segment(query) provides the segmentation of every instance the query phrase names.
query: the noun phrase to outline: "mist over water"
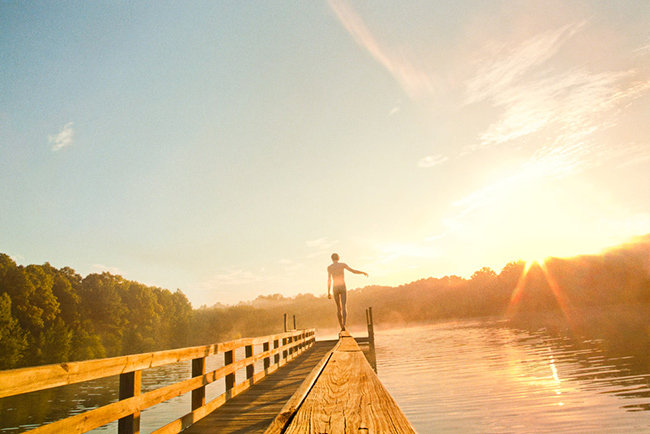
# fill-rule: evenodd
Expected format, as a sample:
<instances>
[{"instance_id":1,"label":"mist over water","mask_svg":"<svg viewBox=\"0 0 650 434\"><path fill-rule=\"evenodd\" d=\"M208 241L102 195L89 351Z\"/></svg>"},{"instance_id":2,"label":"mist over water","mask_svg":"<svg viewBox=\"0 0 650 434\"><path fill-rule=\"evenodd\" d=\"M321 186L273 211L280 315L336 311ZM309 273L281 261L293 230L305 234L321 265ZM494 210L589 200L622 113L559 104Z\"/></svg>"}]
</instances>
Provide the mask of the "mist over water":
<instances>
[{"instance_id":1,"label":"mist over water","mask_svg":"<svg viewBox=\"0 0 650 434\"><path fill-rule=\"evenodd\" d=\"M647 333L644 337L637 327L630 327L648 316L629 309L625 317L621 309L615 312L629 327L612 328L613 324L592 312L588 322L599 332L605 323L611 332L601 339L593 332L577 338L561 327L562 322L540 314L514 326L511 322L492 318L463 320L419 326L375 331L379 377L419 433L650 433L650 354ZM59 419L116 401L117 377L109 378L0 400L1 419L0 432L15 433L27 431L45 422ZM148 433L190 411L189 394L143 411L141 432ZM143 392L190 378L189 361L144 371L143 376ZM210 401L224 391L220 381L208 387L207 396ZM208 359L208 369L224 366L222 354ZM93 431L99 433L116 432L116 422ZM354 336L363 336L364 332L353 330ZM241 351L236 357L243 358Z\"/></svg>"},{"instance_id":2,"label":"mist over water","mask_svg":"<svg viewBox=\"0 0 650 434\"><path fill-rule=\"evenodd\" d=\"M579 433L650 432L650 363L646 355L608 351L609 343L599 339L577 339L544 329L530 330L514 328L504 321L487 319L459 321L418 327L380 331L376 335L378 374L384 384L396 400L419 433L463 433Z\"/></svg>"}]
</instances>

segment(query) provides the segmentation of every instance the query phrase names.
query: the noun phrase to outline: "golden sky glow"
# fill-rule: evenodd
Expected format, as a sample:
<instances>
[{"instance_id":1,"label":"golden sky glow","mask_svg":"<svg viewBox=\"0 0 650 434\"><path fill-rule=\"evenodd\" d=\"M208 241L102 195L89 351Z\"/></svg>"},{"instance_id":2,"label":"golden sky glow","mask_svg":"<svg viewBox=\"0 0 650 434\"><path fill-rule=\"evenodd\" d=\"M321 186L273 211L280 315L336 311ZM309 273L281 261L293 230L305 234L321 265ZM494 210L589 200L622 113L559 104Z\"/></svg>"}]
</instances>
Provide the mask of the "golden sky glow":
<instances>
[{"instance_id":1,"label":"golden sky glow","mask_svg":"<svg viewBox=\"0 0 650 434\"><path fill-rule=\"evenodd\" d=\"M591 253L650 231L650 37L650 4L646 1L559 1L348 2L332 0L320 2L225 5L213 2L150 4L67 3L63 5L4 2L0 7L4 24L0 47L4 65L0 96L0 200L6 205L0 215L0 250L24 264L49 262L58 267L69 266L83 274L107 270L141 282L184 291L195 305L247 301L261 294L324 293L330 253L337 251L344 262L370 273L370 279L351 277L348 286L397 285L421 278L453 274L468 276L485 265L499 271L508 261Z\"/></svg>"}]
</instances>

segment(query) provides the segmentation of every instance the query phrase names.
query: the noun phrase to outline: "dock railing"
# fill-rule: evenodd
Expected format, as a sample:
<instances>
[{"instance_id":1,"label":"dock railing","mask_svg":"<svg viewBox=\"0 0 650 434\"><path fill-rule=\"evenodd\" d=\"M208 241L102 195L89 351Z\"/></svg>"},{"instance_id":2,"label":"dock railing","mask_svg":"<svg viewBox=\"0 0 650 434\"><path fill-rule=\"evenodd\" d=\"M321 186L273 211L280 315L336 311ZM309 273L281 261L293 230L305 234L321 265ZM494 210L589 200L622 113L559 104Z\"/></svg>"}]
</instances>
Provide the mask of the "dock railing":
<instances>
[{"instance_id":1,"label":"dock railing","mask_svg":"<svg viewBox=\"0 0 650 434\"><path fill-rule=\"evenodd\" d=\"M275 335L255 338L248 338L217 344L134 355L0 371L0 398L12 396L119 375L119 401L44 425L26 432L30 434L84 433L118 420L118 434L138 434L140 430L140 415L141 411L168 400L191 392L191 411L184 416L154 431L154 434L165 434L178 433L253 385L291 360L311 346L315 340L315 330L295 330ZM141 394L141 379L143 370L191 360L192 378ZM225 377L225 393L206 403L206 386ZM224 366L206 373L206 359L217 354L224 354ZM235 350L244 348L246 358L235 361ZM237 383L236 372L245 368L246 379ZM263 370L255 374L255 363L263 359ZM254 354L253 349L262 345L262 352Z\"/></svg>"},{"instance_id":2,"label":"dock railing","mask_svg":"<svg viewBox=\"0 0 650 434\"><path fill-rule=\"evenodd\" d=\"M347 331L342 331L335 346L314 368L268 427L264 434L342 433L417 434L397 403L383 385L370 365L356 341Z\"/></svg>"}]
</instances>

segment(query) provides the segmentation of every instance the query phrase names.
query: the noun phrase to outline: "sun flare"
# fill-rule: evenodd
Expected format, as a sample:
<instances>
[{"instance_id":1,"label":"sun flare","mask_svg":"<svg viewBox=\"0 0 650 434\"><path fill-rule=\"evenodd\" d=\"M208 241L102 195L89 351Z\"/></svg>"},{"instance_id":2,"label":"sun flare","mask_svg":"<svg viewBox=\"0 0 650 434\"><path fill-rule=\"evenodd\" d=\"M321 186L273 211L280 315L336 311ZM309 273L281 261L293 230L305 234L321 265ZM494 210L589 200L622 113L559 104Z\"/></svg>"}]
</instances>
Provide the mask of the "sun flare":
<instances>
[{"instance_id":1,"label":"sun flare","mask_svg":"<svg viewBox=\"0 0 650 434\"><path fill-rule=\"evenodd\" d=\"M543 277L554 297L557 304L569 327L574 333L577 331L576 320L576 313L571 304L563 289L549 268L547 261L549 258L526 261L524 268L516 286L513 291L511 297L506 313L507 318L514 318L523 295L527 288L527 283L533 268L538 268L541 272Z\"/></svg>"}]
</instances>

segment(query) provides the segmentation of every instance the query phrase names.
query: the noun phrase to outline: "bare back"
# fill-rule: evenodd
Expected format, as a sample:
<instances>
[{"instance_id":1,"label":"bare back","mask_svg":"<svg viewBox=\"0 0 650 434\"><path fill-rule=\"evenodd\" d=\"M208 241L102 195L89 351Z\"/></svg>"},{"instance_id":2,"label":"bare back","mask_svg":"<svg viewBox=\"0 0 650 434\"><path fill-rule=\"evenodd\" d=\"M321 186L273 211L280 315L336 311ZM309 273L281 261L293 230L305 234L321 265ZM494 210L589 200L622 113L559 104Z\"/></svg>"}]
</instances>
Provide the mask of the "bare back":
<instances>
[{"instance_id":1,"label":"bare back","mask_svg":"<svg viewBox=\"0 0 650 434\"><path fill-rule=\"evenodd\" d=\"M336 262L330 265L329 265L327 269L333 280L333 286L336 287L341 286L345 286L344 271L345 269L352 271L350 267L346 263Z\"/></svg>"}]
</instances>

